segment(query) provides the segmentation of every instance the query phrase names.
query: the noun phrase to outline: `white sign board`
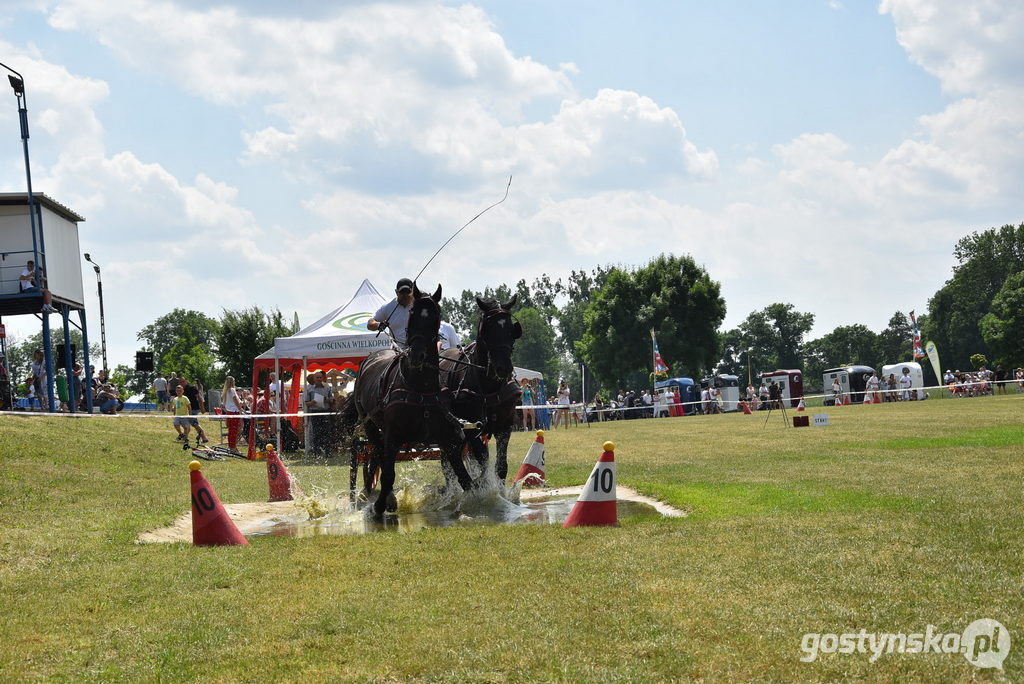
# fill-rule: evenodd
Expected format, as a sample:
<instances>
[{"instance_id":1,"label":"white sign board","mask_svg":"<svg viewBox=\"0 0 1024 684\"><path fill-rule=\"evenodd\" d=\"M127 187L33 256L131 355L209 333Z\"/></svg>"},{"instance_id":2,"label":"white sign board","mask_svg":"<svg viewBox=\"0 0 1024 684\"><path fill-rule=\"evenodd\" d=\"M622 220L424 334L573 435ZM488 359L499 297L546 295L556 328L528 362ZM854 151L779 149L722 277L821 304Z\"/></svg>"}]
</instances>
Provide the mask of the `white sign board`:
<instances>
[{"instance_id":1,"label":"white sign board","mask_svg":"<svg viewBox=\"0 0 1024 684\"><path fill-rule=\"evenodd\" d=\"M829 414L813 414L813 426L824 426L829 425Z\"/></svg>"}]
</instances>

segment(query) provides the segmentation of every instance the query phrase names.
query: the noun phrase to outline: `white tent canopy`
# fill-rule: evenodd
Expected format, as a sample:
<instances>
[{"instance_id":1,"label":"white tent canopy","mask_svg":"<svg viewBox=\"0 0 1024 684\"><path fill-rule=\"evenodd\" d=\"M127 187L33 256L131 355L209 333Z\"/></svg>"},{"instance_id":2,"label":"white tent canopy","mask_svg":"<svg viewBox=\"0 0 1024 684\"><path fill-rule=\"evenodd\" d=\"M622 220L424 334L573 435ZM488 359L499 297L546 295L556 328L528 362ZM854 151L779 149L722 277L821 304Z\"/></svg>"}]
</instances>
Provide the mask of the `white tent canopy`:
<instances>
[{"instance_id":1,"label":"white tent canopy","mask_svg":"<svg viewBox=\"0 0 1024 684\"><path fill-rule=\"evenodd\" d=\"M368 280L364 279L354 295L348 302L292 336L276 338L274 347L258 357L258 359L291 358L362 358L379 349L391 346L391 337L386 333L378 334L367 329L367 323L377 309L388 302Z\"/></svg>"},{"instance_id":2,"label":"white tent canopy","mask_svg":"<svg viewBox=\"0 0 1024 684\"><path fill-rule=\"evenodd\" d=\"M543 374L537 371L522 368L518 367L514 367L514 377L518 380L526 379L535 380L543 380Z\"/></svg>"}]
</instances>

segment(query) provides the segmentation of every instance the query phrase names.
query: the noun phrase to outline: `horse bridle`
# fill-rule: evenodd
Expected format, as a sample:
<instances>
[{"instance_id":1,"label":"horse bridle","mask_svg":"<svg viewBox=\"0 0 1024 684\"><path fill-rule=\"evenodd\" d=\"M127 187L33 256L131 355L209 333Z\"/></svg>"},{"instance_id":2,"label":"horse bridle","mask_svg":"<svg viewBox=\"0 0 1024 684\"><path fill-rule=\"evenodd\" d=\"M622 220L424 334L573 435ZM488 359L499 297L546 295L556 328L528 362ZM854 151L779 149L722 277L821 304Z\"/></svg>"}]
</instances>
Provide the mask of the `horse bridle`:
<instances>
[{"instance_id":1,"label":"horse bridle","mask_svg":"<svg viewBox=\"0 0 1024 684\"><path fill-rule=\"evenodd\" d=\"M482 347L487 357L487 364L485 370L490 377L497 380L501 379L495 372L491 360L491 349L509 349L510 359L514 346L515 340L522 336L522 327L520 323L508 309L499 306L483 312L478 327L476 341L478 348ZM501 315L507 315L512 327L511 343L506 345L491 346L482 335L484 324L490 319Z\"/></svg>"}]
</instances>

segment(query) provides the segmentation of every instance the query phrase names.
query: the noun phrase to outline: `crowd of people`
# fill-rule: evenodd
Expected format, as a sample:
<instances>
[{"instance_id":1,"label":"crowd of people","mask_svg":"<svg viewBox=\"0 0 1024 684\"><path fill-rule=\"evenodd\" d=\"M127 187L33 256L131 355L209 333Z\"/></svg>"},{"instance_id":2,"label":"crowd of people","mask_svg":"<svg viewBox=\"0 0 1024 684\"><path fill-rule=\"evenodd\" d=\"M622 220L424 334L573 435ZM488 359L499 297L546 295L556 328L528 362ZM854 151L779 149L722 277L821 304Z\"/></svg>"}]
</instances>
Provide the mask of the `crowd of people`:
<instances>
[{"instance_id":1,"label":"crowd of people","mask_svg":"<svg viewBox=\"0 0 1024 684\"><path fill-rule=\"evenodd\" d=\"M1016 385L1018 393L1024 391L1024 368L1019 367L1009 372L1001 365L997 365L994 371L983 366L974 372L966 372L946 370L943 377L943 384L948 388L952 395L959 398L989 395L997 393L1006 394L1008 385Z\"/></svg>"}]
</instances>

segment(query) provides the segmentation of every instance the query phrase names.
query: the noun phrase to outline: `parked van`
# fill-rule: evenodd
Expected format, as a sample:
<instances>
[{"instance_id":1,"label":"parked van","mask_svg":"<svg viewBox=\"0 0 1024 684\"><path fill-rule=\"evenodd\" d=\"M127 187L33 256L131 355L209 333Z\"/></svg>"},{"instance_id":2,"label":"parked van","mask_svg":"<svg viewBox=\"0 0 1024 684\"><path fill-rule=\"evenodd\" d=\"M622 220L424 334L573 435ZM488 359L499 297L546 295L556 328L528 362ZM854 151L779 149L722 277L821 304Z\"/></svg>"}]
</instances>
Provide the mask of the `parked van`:
<instances>
[{"instance_id":1,"label":"parked van","mask_svg":"<svg viewBox=\"0 0 1024 684\"><path fill-rule=\"evenodd\" d=\"M921 388L925 387L924 380L924 371L920 363L914 362L905 362L901 363L884 365L882 369L881 377L886 380L891 372L897 380L903 375L903 369L905 368L909 371L909 375L911 379L911 389L918 389L917 395L919 400L927 399L927 395Z\"/></svg>"},{"instance_id":2,"label":"parked van","mask_svg":"<svg viewBox=\"0 0 1024 684\"><path fill-rule=\"evenodd\" d=\"M657 381L655 385L656 391L671 386L679 393L679 402L683 404L682 408L685 415L694 415L697 411L696 405L697 395L693 379L689 378L672 378Z\"/></svg>"},{"instance_id":3,"label":"parked van","mask_svg":"<svg viewBox=\"0 0 1024 684\"><path fill-rule=\"evenodd\" d=\"M865 389L867 380L876 369L865 365L852 365L825 370L823 374L823 390L825 394L825 405L831 405L835 402L831 397L831 388L834 380L838 379L840 383L842 394L849 394L851 403L863 403Z\"/></svg>"},{"instance_id":4,"label":"parked van","mask_svg":"<svg viewBox=\"0 0 1024 684\"><path fill-rule=\"evenodd\" d=\"M721 410L724 412L733 412L739 409L738 403L740 398L740 390L738 377L734 375L720 374L704 378L701 382L702 387L712 385L718 389L722 400L722 406Z\"/></svg>"},{"instance_id":5,"label":"parked van","mask_svg":"<svg viewBox=\"0 0 1024 684\"><path fill-rule=\"evenodd\" d=\"M783 400L788 399L791 407L796 407L804 394L804 390L802 372L796 368L789 370L777 370L769 372L762 372L759 377L762 381L769 382L773 381L780 386L782 391L781 396Z\"/></svg>"}]
</instances>

